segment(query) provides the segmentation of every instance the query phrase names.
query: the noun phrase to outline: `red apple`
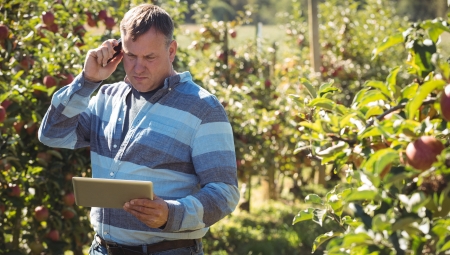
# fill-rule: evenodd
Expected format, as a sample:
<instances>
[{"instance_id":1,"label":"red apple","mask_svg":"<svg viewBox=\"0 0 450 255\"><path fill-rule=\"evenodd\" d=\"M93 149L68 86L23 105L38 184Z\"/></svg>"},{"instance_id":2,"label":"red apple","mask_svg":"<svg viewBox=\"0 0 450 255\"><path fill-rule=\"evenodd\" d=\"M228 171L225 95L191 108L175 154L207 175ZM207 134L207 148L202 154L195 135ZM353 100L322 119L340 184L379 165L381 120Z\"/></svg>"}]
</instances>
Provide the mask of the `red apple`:
<instances>
[{"instance_id":1,"label":"red apple","mask_svg":"<svg viewBox=\"0 0 450 255\"><path fill-rule=\"evenodd\" d=\"M57 24L55 23L45 28L54 33L57 33L59 28Z\"/></svg>"},{"instance_id":2,"label":"red apple","mask_svg":"<svg viewBox=\"0 0 450 255\"><path fill-rule=\"evenodd\" d=\"M57 81L56 80L53 76L49 75L46 75L43 79L43 84L48 88L49 88L53 87L57 85Z\"/></svg>"},{"instance_id":3,"label":"red apple","mask_svg":"<svg viewBox=\"0 0 450 255\"><path fill-rule=\"evenodd\" d=\"M26 132L30 135L34 134L37 128L37 124L35 123L34 123L30 125L24 125L25 129L26 127Z\"/></svg>"},{"instance_id":4,"label":"red apple","mask_svg":"<svg viewBox=\"0 0 450 255\"><path fill-rule=\"evenodd\" d=\"M6 210L6 206L4 204L0 204L0 215L3 215Z\"/></svg>"},{"instance_id":5,"label":"red apple","mask_svg":"<svg viewBox=\"0 0 450 255\"><path fill-rule=\"evenodd\" d=\"M116 24L116 21L115 23L114 18L110 17L106 17L104 20L105 25L108 30L112 30Z\"/></svg>"},{"instance_id":6,"label":"red apple","mask_svg":"<svg viewBox=\"0 0 450 255\"><path fill-rule=\"evenodd\" d=\"M43 161L47 162L47 163L51 161L51 154L50 154L46 152L38 152L36 158L41 159Z\"/></svg>"},{"instance_id":7,"label":"red apple","mask_svg":"<svg viewBox=\"0 0 450 255\"><path fill-rule=\"evenodd\" d=\"M48 238L53 241L59 241L60 237L59 231L55 229L51 230L47 235L47 239Z\"/></svg>"},{"instance_id":8,"label":"red apple","mask_svg":"<svg viewBox=\"0 0 450 255\"><path fill-rule=\"evenodd\" d=\"M32 57L28 56L24 56L20 62L20 66L25 70L29 70L34 64L34 59L33 61Z\"/></svg>"},{"instance_id":9,"label":"red apple","mask_svg":"<svg viewBox=\"0 0 450 255\"><path fill-rule=\"evenodd\" d=\"M3 40L8 38L9 30L9 28L5 25L1 24L3 25L0 25L0 40Z\"/></svg>"},{"instance_id":10,"label":"red apple","mask_svg":"<svg viewBox=\"0 0 450 255\"><path fill-rule=\"evenodd\" d=\"M75 176L71 173L67 173L65 176L65 180L68 181L72 181L72 177Z\"/></svg>"},{"instance_id":11,"label":"red apple","mask_svg":"<svg viewBox=\"0 0 450 255\"><path fill-rule=\"evenodd\" d=\"M74 194L70 192L70 193L65 194L63 198L63 200L64 204L68 206L72 206L75 202L75 198Z\"/></svg>"},{"instance_id":12,"label":"red apple","mask_svg":"<svg viewBox=\"0 0 450 255\"><path fill-rule=\"evenodd\" d=\"M68 220L74 218L75 214L76 214L74 210L71 208L64 208L61 213L63 217L63 218Z\"/></svg>"},{"instance_id":13,"label":"red apple","mask_svg":"<svg viewBox=\"0 0 450 255\"><path fill-rule=\"evenodd\" d=\"M8 195L12 197L19 197L21 192L21 190L19 186L15 184L9 184L9 190Z\"/></svg>"},{"instance_id":14,"label":"red apple","mask_svg":"<svg viewBox=\"0 0 450 255\"><path fill-rule=\"evenodd\" d=\"M220 61L224 61L225 57L225 55L223 51L218 51L216 52L216 56Z\"/></svg>"},{"instance_id":15,"label":"red apple","mask_svg":"<svg viewBox=\"0 0 450 255\"><path fill-rule=\"evenodd\" d=\"M88 26L92 27L96 27L97 26L97 22L92 18L92 14L88 13L87 17L88 15L87 22Z\"/></svg>"},{"instance_id":16,"label":"red apple","mask_svg":"<svg viewBox=\"0 0 450 255\"><path fill-rule=\"evenodd\" d=\"M39 206L35 208L34 213L34 217L37 221L42 222L40 221L45 221L47 220L49 216L49 212L47 208L48 207L43 206Z\"/></svg>"},{"instance_id":17,"label":"red apple","mask_svg":"<svg viewBox=\"0 0 450 255\"><path fill-rule=\"evenodd\" d=\"M60 77L59 85L62 86L68 85L68 84L72 83L73 79L74 81L74 76L71 74L62 74L58 77Z\"/></svg>"},{"instance_id":18,"label":"red apple","mask_svg":"<svg viewBox=\"0 0 450 255\"><path fill-rule=\"evenodd\" d=\"M6 110L13 102L7 99L6 99L1 103L1 107L2 105L5 109Z\"/></svg>"},{"instance_id":19,"label":"red apple","mask_svg":"<svg viewBox=\"0 0 450 255\"><path fill-rule=\"evenodd\" d=\"M54 22L55 18L53 13L49 11L47 12L43 12L41 17L44 24L48 26L50 26L55 23Z\"/></svg>"},{"instance_id":20,"label":"red apple","mask_svg":"<svg viewBox=\"0 0 450 255\"><path fill-rule=\"evenodd\" d=\"M440 100L440 104L442 116L446 121L450 121L450 84L445 87L443 92L442 92Z\"/></svg>"},{"instance_id":21,"label":"red apple","mask_svg":"<svg viewBox=\"0 0 450 255\"><path fill-rule=\"evenodd\" d=\"M106 10L100 10L98 14L98 19L103 20L105 20L106 16L107 18L107 14Z\"/></svg>"},{"instance_id":22,"label":"red apple","mask_svg":"<svg viewBox=\"0 0 450 255\"><path fill-rule=\"evenodd\" d=\"M6 111L4 107L2 106L0 106L0 123L4 121L6 118Z\"/></svg>"},{"instance_id":23,"label":"red apple","mask_svg":"<svg viewBox=\"0 0 450 255\"><path fill-rule=\"evenodd\" d=\"M232 29L231 29L228 31L230 35L232 38L236 38L237 34L236 30Z\"/></svg>"},{"instance_id":24,"label":"red apple","mask_svg":"<svg viewBox=\"0 0 450 255\"><path fill-rule=\"evenodd\" d=\"M440 141L435 138L431 136L423 136L413 142L409 143L406 149L407 163L411 166L419 170L423 171L429 169L433 163L437 161L437 156L441 153L444 148L444 146Z\"/></svg>"},{"instance_id":25,"label":"red apple","mask_svg":"<svg viewBox=\"0 0 450 255\"><path fill-rule=\"evenodd\" d=\"M83 37L85 35L86 31L86 30L83 25L79 25L75 27L74 28L74 33Z\"/></svg>"},{"instance_id":26,"label":"red apple","mask_svg":"<svg viewBox=\"0 0 450 255\"><path fill-rule=\"evenodd\" d=\"M19 134L20 134L22 129L24 125L24 122L22 121L17 122L17 121L13 123L13 127L18 135Z\"/></svg>"},{"instance_id":27,"label":"red apple","mask_svg":"<svg viewBox=\"0 0 450 255\"><path fill-rule=\"evenodd\" d=\"M4 166L4 170L8 171L9 170L11 169L11 164L9 163L5 163Z\"/></svg>"}]
</instances>

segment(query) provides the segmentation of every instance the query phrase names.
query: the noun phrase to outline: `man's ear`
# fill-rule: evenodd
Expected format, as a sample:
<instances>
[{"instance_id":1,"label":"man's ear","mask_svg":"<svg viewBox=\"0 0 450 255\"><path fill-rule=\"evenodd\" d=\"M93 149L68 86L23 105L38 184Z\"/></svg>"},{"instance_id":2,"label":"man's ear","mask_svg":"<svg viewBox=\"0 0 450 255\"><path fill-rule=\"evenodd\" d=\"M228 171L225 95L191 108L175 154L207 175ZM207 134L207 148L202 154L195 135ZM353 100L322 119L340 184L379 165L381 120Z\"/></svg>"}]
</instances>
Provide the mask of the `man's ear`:
<instances>
[{"instance_id":1,"label":"man's ear","mask_svg":"<svg viewBox=\"0 0 450 255\"><path fill-rule=\"evenodd\" d=\"M174 40L173 39L169 46L169 57L171 62L173 62L174 61L177 50L177 42Z\"/></svg>"}]
</instances>

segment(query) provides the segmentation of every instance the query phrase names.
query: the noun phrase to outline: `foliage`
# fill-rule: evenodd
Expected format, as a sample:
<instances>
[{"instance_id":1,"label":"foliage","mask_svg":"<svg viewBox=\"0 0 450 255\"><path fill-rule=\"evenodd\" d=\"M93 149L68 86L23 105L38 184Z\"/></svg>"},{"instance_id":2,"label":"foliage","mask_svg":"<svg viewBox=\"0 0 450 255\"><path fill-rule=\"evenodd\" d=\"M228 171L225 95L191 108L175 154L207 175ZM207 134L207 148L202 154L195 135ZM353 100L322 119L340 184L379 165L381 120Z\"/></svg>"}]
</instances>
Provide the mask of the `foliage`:
<instances>
[{"instance_id":1,"label":"foliage","mask_svg":"<svg viewBox=\"0 0 450 255\"><path fill-rule=\"evenodd\" d=\"M307 205L297 205L280 201L274 201L261 205L257 205L250 215L247 211L236 211L230 216L212 226L209 232L203 240L206 251L210 254L254 254L267 255L271 254L302 255L311 254L311 246L316 236L332 230L337 230L338 225L330 221L327 227L323 228L312 222L304 222L291 226L293 207L297 209L303 208ZM312 254L323 254L323 251L319 250Z\"/></svg>"},{"instance_id":2,"label":"foliage","mask_svg":"<svg viewBox=\"0 0 450 255\"><path fill-rule=\"evenodd\" d=\"M414 24L400 33L389 36L373 51L375 59L387 49L397 44L402 44L407 55L406 66L393 68L385 80L368 80L353 99L352 104L348 107L331 100L333 94L340 91L331 81L316 87L303 78L302 82L309 93L307 97L296 96L298 103L311 118L300 123L302 134L297 150L308 150L313 158L324 164L330 164L346 181L338 184L323 197L313 194L306 197L305 201L316 206L299 212L294 219L294 224L306 220L312 220L322 225L325 219L330 218L341 226L341 230L331 232L318 236L314 242L313 251L326 241L330 240L326 246L327 254L441 254L450 249L450 235L443 230L449 227L449 208L450 188L446 185L450 179L448 160L450 155L448 130L450 126L441 114L443 110L438 99L445 96L442 91L450 81L450 62L448 56L442 56L438 48L438 43L441 33L450 31L448 21L437 19ZM440 153L431 157L430 167L417 169L413 167L414 160L428 160L424 154L431 152L424 150L422 155L412 155L408 145L423 136L435 137L445 145L445 149ZM404 71L415 77L407 85L397 78Z\"/></svg>"},{"instance_id":3,"label":"foliage","mask_svg":"<svg viewBox=\"0 0 450 255\"><path fill-rule=\"evenodd\" d=\"M89 208L84 208L74 205L71 176L90 176L91 172L90 168L89 149L71 150L49 148L40 143L37 138L37 131L50 102L53 92L67 84L81 72L87 50L96 47L103 41L112 37L116 39L119 35L115 25L133 3L120 1L108 3L101 1L90 2L78 1L45 1L41 0L21 1L14 0L0 3L0 23L3 30L7 26L7 36L0 38L0 99L2 110L6 110L6 117L0 124L0 253L13 254L61 254L70 249L75 254L83 254L83 246L91 244L93 231L88 218ZM163 7L172 8L176 22L182 19L186 6L176 1L165 1ZM125 77L122 66L109 78L116 81ZM101 35L95 36L87 32L87 28L99 31ZM107 18L114 29L105 29ZM177 58L177 65L184 65L181 60ZM101 11L105 12L106 18L101 16Z\"/></svg>"},{"instance_id":4,"label":"foliage","mask_svg":"<svg viewBox=\"0 0 450 255\"><path fill-rule=\"evenodd\" d=\"M391 1L385 1L369 0L362 4L355 0L343 1L331 0L318 5L319 13L320 52L321 56L320 76L322 80L333 79L336 87L341 89L341 93L334 94L332 99L345 105L349 105L355 93L361 89L364 82L370 79L380 79L386 76L391 68L402 64L404 57L401 49L397 46L388 49L375 59L372 59L372 49L388 35L395 33L402 27L407 25L406 20L398 16ZM298 66L309 66L309 40L308 25L304 18L295 11L285 19L286 34L290 36L289 45L299 45L292 50L296 53L298 48L301 52L293 56L291 51L287 53L292 63L290 68L279 69L280 76L288 76L292 79L296 77L311 77L306 71ZM305 9L304 5L294 1L294 9ZM408 79L407 75L397 77L401 79ZM311 78L312 82L317 82L316 79Z\"/></svg>"}]
</instances>

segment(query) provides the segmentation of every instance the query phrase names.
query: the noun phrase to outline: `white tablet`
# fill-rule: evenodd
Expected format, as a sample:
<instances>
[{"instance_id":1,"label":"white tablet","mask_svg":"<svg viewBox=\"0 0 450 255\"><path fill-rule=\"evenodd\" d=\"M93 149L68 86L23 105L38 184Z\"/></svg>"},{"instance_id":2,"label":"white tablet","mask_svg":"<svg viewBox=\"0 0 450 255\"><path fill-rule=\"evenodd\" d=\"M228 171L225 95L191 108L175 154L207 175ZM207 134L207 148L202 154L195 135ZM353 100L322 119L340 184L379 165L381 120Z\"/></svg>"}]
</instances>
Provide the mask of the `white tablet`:
<instances>
[{"instance_id":1,"label":"white tablet","mask_svg":"<svg viewBox=\"0 0 450 255\"><path fill-rule=\"evenodd\" d=\"M108 179L84 177L73 177L72 179L75 197L75 201L77 205L87 207L119 208L123 208L123 204L133 199L144 198L153 200L153 185L151 181L124 180L114 179Z\"/></svg>"}]
</instances>

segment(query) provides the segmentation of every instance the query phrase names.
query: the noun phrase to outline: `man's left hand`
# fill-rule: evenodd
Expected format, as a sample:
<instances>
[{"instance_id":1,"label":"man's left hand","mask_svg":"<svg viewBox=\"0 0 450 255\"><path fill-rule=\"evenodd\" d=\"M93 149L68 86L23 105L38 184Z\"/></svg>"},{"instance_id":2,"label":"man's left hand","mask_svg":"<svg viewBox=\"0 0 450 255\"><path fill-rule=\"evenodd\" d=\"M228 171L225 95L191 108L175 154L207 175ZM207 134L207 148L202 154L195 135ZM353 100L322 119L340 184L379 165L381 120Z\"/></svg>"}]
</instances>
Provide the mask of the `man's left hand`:
<instances>
[{"instance_id":1,"label":"man's left hand","mask_svg":"<svg viewBox=\"0 0 450 255\"><path fill-rule=\"evenodd\" d=\"M144 199L134 199L124 204L123 209L133 215L142 222L148 226L152 228L159 228L165 225L168 219L168 215L169 211L167 203L162 199L155 195L154 200Z\"/></svg>"}]
</instances>

